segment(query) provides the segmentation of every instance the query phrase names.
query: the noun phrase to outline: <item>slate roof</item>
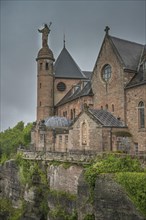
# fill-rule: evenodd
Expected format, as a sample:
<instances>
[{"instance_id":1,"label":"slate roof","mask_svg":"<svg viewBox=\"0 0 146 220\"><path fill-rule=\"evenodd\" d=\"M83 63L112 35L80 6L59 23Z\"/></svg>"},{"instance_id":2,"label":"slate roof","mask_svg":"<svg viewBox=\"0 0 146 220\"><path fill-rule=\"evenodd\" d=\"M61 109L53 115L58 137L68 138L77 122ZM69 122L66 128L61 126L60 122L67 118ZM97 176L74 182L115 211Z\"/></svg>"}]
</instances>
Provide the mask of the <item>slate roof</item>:
<instances>
[{"instance_id":1,"label":"slate roof","mask_svg":"<svg viewBox=\"0 0 146 220\"><path fill-rule=\"evenodd\" d=\"M61 52L56 61L54 67L55 78L69 78L82 79L86 78L86 77L82 71L80 69L66 48L64 47Z\"/></svg>"},{"instance_id":2,"label":"slate roof","mask_svg":"<svg viewBox=\"0 0 146 220\"><path fill-rule=\"evenodd\" d=\"M131 81L127 84L126 88L128 88L139 85L144 84L146 84L146 79L144 78L143 69L143 60L145 56L146 58L146 44L143 49L143 53L141 57L140 64L136 74L134 76Z\"/></svg>"},{"instance_id":3,"label":"slate roof","mask_svg":"<svg viewBox=\"0 0 146 220\"><path fill-rule=\"evenodd\" d=\"M45 118L45 125L50 128L56 128L65 127L69 127L71 124L71 120L68 119L64 117L54 116L50 117L49 116L46 120Z\"/></svg>"},{"instance_id":4,"label":"slate roof","mask_svg":"<svg viewBox=\"0 0 146 220\"><path fill-rule=\"evenodd\" d=\"M112 42L116 49L117 53L117 54L121 60L121 61L126 69L128 69L136 71L138 67L141 57L143 51L144 45L133 42L132 42L125 40L121 39L111 36L109 36Z\"/></svg>"},{"instance_id":5,"label":"slate roof","mask_svg":"<svg viewBox=\"0 0 146 220\"><path fill-rule=\"evenodd\" d=\"M92 72L90 71L82 71L86 77L87 79L91 79Z\"/></svg>"},{"instance_id":6,"label":"slate roof","mask_svg":"<svg viewBox=\"0 0 146 220\"><path fill-rule=\"evenodd\" d=\"M97 119L103 126L108 127L125 127L123 123L112 115L111 113L105 110L101 110L100 108L100 110L94 109L88 109L88 112L96 118L94 119Z\"/></svg>"},{"instance_id":7,"label":"slate roof","mask_svg":"<svg viewBox=\"0 0 146 220\"><path fill-rule=\"evenodd\" d=\"M84 96L93 96L92 88L91 87L91 83L90 81L86 81L86 85L84 85L84 86L81 90L81 82L76 85L76 86L69 90L69 92L57 103L56 107L64 104L68 102Z\"/></svg>"}]
</instances>

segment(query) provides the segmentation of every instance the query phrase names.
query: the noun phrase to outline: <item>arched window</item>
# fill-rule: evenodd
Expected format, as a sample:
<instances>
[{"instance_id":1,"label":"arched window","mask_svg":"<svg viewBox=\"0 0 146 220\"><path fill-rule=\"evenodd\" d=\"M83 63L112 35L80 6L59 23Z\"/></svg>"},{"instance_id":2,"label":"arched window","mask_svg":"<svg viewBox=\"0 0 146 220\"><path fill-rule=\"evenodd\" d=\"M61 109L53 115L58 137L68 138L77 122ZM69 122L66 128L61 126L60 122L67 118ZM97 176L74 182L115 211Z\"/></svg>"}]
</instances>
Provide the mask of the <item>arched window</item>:
<instances>
[{"instance_id":1,"label":"arched window","mask_svg":"<svg viewBox=\"0 0 146 220\"><path fill-rule=\"evenodd\" d=\"M82 143L83 145L87 145L87 125L84 121L82 125Z\"/></svg>"},{"instance_id":2,"label":"arched window","mask_svg":"<svg viewBox=\"0 0 146 220\"><path fill-rule=\"evenodd\" d=\"M112 112L114 112L114 104L112 104Z\"/></svg>"},{"instance_id":3,"label":"arched window","mask_svg":"<svg viewBox=\"0 0 146 220\"><path fill-rule=\"evenodd\" d=\"M106 104L105 109L108 110L108 104Z\"/></svg>"},{"instance_id":4,"label":"arched window","mask_svg":"<svg viewBox=\"0 0 146 220\"><path fill-rule=\"evenodd\" d=\"M144 128L145 126L145 117L144 108L144 104L141 100L141 102L139 102L138 107L138 114L139 124L139 128Z\"/></svg>"}]
</instances>

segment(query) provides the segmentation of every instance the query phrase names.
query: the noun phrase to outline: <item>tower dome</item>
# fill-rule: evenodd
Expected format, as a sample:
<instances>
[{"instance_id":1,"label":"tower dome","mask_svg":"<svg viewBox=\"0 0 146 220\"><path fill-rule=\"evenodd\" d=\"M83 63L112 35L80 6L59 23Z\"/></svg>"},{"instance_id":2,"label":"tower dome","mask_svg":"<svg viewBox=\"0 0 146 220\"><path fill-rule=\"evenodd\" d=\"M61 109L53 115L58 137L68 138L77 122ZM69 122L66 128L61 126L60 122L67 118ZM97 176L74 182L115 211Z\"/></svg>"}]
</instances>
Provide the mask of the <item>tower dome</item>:
<instances>
[{"instance_id":1,"label":"tower dome","mask_svg":"<svg viewBox=\"0 0 146 220\"><path fill-rule=\"evenodd\" d=\"M64 117L54 116L52 117L48 117L45 121L45 125L50 128L54 128L69 127L71 124L71 120L68 119Z\"/></svg>"},{"instance_id":2,"label":"tower dome","mask_svg":"<svg viewBox=\"0 0 146 220\"><path fill-rule=\"evenodd\" d=\"M49 47L48 46L48 45L44 47L39 50L38 55L36 60L41 59L50 59L54 61L55 60L54 57L53 53Z\"/></svg>"}]
</instances>

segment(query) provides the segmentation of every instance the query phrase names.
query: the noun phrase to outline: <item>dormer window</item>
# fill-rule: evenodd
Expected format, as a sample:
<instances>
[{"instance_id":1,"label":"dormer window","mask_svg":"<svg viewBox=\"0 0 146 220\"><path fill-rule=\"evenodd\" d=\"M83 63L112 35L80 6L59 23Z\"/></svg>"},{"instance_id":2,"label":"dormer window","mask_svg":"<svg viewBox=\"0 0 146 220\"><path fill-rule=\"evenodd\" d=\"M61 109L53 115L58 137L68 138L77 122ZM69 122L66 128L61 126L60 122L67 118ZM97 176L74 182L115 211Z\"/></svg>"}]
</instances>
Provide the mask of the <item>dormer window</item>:
<instances>
[{"instance_id":1,"label":"dormer window","mask_svg":"<svg viewBox=\"0 0 146 220\"><path fill-rule=\"evenodd\" d=\"M111 72L111 66L108 64L104 66L102 72L102 79L106 82L111 78L111 74L112 70Z\"/></svg>"}]
</instances>

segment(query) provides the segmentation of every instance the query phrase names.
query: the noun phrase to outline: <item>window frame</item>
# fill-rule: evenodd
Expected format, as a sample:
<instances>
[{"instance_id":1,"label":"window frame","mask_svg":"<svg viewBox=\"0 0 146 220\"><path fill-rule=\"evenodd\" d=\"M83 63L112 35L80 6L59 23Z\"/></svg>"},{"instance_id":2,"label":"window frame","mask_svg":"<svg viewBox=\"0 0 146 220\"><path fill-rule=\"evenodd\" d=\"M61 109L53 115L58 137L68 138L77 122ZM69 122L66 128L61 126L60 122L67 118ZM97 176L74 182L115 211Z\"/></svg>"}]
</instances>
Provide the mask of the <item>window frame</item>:
<instances>
[{"instance_id":1,"label":"window frame","mask_svg":"<svg viewBox=\"0 0 146 220\"><path fill-rule=\"evenodd\" d=\"M140 101L138 104L138 123L139 129L144 129L145 127L145 106L143 101Z\"/></svg>"},{"instance_id":2,"label":"window frame","mask_svg":"<svg viewBox=\"0 0 146 220\"><path fill-rule=\"evenodd\" d=\"M66 89L66 84L63 82L58 82L56 86L57 90L57 91L62 92L64 92Z\"/></svg>"},{"instance_id":3,"label":"window frame","mask_svg":"<svg viewBox=\"0 0 146 220\"><path fill-rule=\"evenodd\" d=\"M102 68L102 78L104 82L108 82L110 80L112 73L112 69L111 65L107 64L103 66L105 67Z\"/></svg>"}]
</instances>

